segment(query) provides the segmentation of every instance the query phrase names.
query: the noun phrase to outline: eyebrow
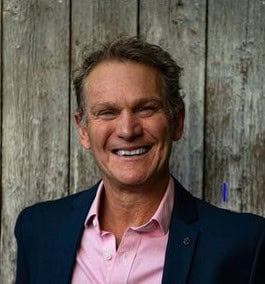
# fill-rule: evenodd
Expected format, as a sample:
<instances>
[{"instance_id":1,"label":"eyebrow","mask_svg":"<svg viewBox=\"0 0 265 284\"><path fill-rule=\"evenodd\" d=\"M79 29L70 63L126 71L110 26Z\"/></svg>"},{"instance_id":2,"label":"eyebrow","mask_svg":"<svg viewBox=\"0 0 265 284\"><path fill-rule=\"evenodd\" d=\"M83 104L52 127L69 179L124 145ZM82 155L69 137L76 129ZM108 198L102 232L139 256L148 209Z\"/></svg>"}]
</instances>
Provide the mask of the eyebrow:
<instances>
[{"instance_id":1,"label":"eyebrow","mask_svg":"<svg viewBox=\"0 0 265 284\"><path fill-rule=\"evenodd\" d=\"M133 108L139 106L139 105L143 105L151 103L157 104L161 106L163 105L163 101L160 99L154 98L150 99L146 98L142 98L137 100L133 103ZM99 109L110 108L117 108L117 104L116 103L108 102L100 102L91 107L91 111L94 112L98 111Z\"/></svg>"},{"instance_id":2,"label":"eyebrow","mask_svg":"<svg viewBox=\"0 0 265 284\"><path fill-rule=\"evenodd\" d=\"M135 105L138 106L136 105L141 105L149 103L153 103L161 105L163 104L163 101L161 99L155 98L150 99L146 98L141 98L143 99L136 100L136 101Z\"/></svg>"},{"instance_id":3,"label":"eyebrow","mask_svg":"<svg viewBox=\"0 0 265 284\"><path fill-rule=\"evenodd\" d=\"M90 111L93 113L97 112L99 110L108 108L106 109L116 109L117 107L118 106L114 103L108 102L104 102L102 103L98 103L91 107Z\"/></svg>"}]
</instances>

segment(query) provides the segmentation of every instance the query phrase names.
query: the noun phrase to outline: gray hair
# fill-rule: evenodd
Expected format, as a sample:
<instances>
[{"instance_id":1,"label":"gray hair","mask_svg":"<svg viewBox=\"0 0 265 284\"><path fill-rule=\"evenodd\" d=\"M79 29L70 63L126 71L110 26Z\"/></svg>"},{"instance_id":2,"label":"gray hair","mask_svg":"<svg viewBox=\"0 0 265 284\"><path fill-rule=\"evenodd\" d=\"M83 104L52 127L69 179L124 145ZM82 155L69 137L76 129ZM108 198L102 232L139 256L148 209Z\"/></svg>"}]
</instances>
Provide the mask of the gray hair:
<instances>
[{"instance_id":1,"label":"gray hair","mask_svg":"<svg viewBox=\"0 0 265 284\"><path fill-rule=\"evenodd\" d=\"M120 36L113 40L104 44L97 50L92 52L87 49L84 49L83 54L83 62L80 67L76 70L73 82L75 92L77 101L77 112L79 113L81 121L83 121L85 116L85 96L83 91L85 80L91 71L101 62L110 60L129 61L144 64L152 67L158 70L163 80L164 90L167 108L169 112L170 118L175 118L179 110L184 110L184 104L183 99L180 93L181 88L180 85L180 77L183 69L177 65L168 52L157 45L151 44L147 42L143 39L136 36L131 37L127 36Z\"/></svg>"}]
</instances>

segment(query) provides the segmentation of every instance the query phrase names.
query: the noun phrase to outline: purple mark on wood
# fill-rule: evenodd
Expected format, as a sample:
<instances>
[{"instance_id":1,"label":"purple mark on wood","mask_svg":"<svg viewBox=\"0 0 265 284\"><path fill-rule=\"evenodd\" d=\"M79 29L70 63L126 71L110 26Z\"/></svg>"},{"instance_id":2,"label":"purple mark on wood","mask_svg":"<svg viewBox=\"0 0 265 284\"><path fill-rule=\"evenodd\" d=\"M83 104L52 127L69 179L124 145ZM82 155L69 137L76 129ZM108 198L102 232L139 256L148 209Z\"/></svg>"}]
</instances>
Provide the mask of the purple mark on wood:
<instances>
[{"instance_id":1,"label":"purple mark on wood","mask_svg":"<svg viewBox=\"0 0 265 284\"><path fill-rule=\"evenodd\" d=\"M228 187L226 183L227 182L223 182L222 185L222 200L225 202L227 202L228 198L228 193L227 195Z\"/></svg>"}]
</instances>

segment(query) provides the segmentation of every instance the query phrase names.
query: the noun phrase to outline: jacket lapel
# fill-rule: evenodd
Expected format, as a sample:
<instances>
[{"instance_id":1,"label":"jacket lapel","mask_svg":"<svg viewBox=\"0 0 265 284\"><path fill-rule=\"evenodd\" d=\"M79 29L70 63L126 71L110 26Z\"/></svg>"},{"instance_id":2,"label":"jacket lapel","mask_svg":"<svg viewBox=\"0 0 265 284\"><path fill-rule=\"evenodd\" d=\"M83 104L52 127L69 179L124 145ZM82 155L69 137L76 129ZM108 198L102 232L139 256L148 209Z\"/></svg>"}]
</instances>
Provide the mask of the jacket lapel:
<instances>
[{"instance_id":1,"label":"jacket lapel","mask_svg":"<svg viewBox=\"0 0 265 284\"><path fill-rule=\"evenodd\" d=\"M196 221L198 217L197 214L195 199L175 180L175 198L170 227L169 232L169 236L166 253L162 282L164 284L174 283L179 284L183 284L187 283L187 278L190 270L192 259L195 249L198 236L198 225Z\"/></svg>"},{"instance_id":2,"label":"jacket lapel","mask_svg":"<svg viewBox=\"0 0 265 284\"><path fill-rule=\"evenodd\" d=\"M89 210L93 201L95 197L98 185L97 185L92 188L88 190L77 195L73 202L71 207L65 217L64 221L60 226L60 236L58 239L58 245L59 249L57 253L58 261L60 261L59 271L57 271L58 279L59 283L71 283L72 275L76 259L76 254L79 247L82 235L84 228L84 223Z\"/></svg>"}]
</instances>

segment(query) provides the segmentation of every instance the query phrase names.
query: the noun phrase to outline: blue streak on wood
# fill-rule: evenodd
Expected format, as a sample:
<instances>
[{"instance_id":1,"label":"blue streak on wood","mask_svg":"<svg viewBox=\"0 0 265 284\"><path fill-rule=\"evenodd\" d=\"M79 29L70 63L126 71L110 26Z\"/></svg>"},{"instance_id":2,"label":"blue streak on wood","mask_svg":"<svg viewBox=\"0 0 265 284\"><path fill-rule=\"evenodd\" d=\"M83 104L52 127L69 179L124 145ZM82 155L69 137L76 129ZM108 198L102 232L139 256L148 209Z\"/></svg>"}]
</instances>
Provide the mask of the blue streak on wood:
<instances>
[{"instance_id":1,"label":"blue streak on wood","mask_svg":"<svg viewBox=\"0 0 265 284\"><path fill-rule=\"evenodd\" d=\"M222 200L225 202L227 202L228 198L227 192L228 188L227 184L225 183L227 182L223 182L222 185Z\"/></svg>"}]
</instances>

